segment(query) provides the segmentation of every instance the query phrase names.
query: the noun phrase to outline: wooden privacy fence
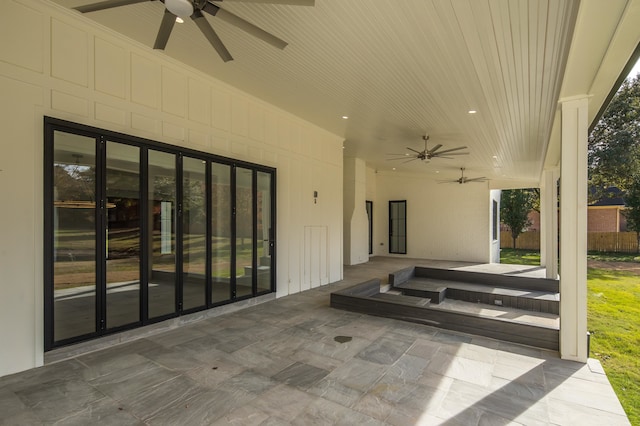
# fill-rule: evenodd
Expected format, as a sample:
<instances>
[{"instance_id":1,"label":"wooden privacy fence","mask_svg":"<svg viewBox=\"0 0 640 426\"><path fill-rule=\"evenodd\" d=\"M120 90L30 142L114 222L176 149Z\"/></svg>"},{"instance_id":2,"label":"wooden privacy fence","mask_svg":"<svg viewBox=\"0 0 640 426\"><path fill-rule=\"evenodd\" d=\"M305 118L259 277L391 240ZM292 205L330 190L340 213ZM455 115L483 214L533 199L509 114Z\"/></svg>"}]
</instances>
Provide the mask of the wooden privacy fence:
<instances>
[{"instance_id":1,"label":"wooden privacy fence","mask_svg":"<svg viewBox=\"0 0 640 426\"><path fill-rule=\"evenodd\" d=\"M634 253L638 252L638 244L635 232L588 232L587 237L588 251L607 252ZM539 231L528 231L519 235L516 241L516 248L521 249L540 250L540 235ZM501 231L500 240L500 248L512 248L513 245L510 231Z\"/></svg>"},{"instance_id":2,"label":"wooden privacy fence","mask_svg":"<svg viewBox=\"0 0 640 426\"><path fill-rule=\"evenodd\" d=\"M635 232L588 232L588 251L611 252L637 253L638 249L637 236Z\"/></svg>"},{"instance_id":3,"label":"wooden privacy fence","mask_svg":"<svg viewBox=\"0 0 640 426\"><path fill-rule=\"evenodd\" d=\"M519 249L540 250L540 235L539 231L527 231L519 235L516 241L516 248ZM500 248L513 248L513 241L512 236L510 231L501 231L501 235Z\"/></svg>"}]
</instances>

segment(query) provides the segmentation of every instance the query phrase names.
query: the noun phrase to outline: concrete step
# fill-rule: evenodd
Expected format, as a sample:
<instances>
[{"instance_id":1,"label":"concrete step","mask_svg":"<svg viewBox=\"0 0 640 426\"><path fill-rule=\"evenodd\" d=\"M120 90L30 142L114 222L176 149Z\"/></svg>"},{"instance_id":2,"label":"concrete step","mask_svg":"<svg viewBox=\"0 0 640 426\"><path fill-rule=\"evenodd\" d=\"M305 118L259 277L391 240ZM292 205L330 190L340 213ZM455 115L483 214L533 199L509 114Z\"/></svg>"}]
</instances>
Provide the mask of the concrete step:
<instances>
[{"instance_id":1,"label":"concrete step","mask_svg":"<svg viewBox=\"0 0 640 426\"><path fill-rule=\"evenodd\" d=\"M425 306L429 304L430 300L429 298L412 296L400 294L384 293L379 293L372 296L373 298L387 300L385 301L400 302L408 305L419 306Z\"/></svg>"}]
</instances>

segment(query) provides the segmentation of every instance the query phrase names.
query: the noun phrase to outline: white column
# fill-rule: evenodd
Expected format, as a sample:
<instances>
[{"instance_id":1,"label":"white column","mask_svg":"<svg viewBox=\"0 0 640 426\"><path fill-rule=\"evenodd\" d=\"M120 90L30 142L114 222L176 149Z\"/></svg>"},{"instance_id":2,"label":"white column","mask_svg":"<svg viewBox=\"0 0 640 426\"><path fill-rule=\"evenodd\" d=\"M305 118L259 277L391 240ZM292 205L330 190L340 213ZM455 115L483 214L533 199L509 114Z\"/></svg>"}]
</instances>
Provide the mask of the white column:
<instances>
[{"instance_id":1,"label":"white column","mask_svg":"<svg viewBox=\"0 0 640 426\"><path fill-rule=\"evenodd\" d=\"M586 95L562 101L562 110L560 202L560 330L560 356L564 359L586 362L588 356L587 349L586 261L587 245L587 174L588 100Z\"/></svg>"},{"instance_id":2,"label":"white column","mask_svg":"<svg viewBox=\"0 0 640 426\"><path fill-rule=\"evenodd\" d=\"M365 197L366 195L366 164L364 160L358 158L344 157L343 162L343 171L344 175L343 184L343 233L344 264L349 265L353 265L367 262L369 260L368 247L368 217L366 211Z\"/></svg>"},{"instance_id":3,"label":"white column","mask_svg":"<svg viewBox=\"0 0 640 426\"><path fill-rule=\"evenodd\" d=\"M546 266L546 278L556 279L558 275L558 214L557 204L558 200L557 193L558 169L552 169L543 171L543 176L540 194L540 209L541 231L540 236L541 258L541 266Z\"/></svg>"}]
</instances>

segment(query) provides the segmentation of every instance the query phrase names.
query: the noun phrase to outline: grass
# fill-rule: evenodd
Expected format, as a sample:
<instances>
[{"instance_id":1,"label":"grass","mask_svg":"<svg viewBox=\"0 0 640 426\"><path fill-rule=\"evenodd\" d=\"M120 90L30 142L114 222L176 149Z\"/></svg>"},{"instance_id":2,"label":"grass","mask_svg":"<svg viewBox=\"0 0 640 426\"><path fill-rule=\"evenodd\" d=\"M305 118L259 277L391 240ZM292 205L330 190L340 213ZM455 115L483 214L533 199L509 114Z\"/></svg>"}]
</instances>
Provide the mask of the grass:
<instances>
[{"instance_id":1,"label":"grass","mask_svg":"<svg viewBox=\"0 0 640 426\"><path fill-rule=\"evenodd\" d=\"M512 249L502 248L500 254L500 262L507 264L532 265L540 265L540 255L539 251L528 250L518 249Z\"/></svg>"},{"instance_id":2,"label":"grass","mask_svg":"<svg viewBox=\"0 0 640 426\"><path fill-rule=\"evenodd\" d=\"M631 273L589 268L588 273L588 327L591 333L591 356L600 360L615 391L632 424L640 425L640 277Z\"/></svg>"},{"instance_id":3,"label":"grass","mask_svg":"<svg viewBox=\"0 0 640 426\"><path fill-rule=\"evenodd\" d=\"M588 328L591 333L591 356L600 360L607 374L609 380L621 403L632 425L640 425L640 277L629 272L592 268L587 269L587 290ZM501 249L501 263L533 265L539 264L539 252L524 250ZM588 255L588 259L609 262L637 262L636 255L597 253Z\"/></svg>"},{"instance_id":4,"label":"grass","mask_svg":"<svg viewBox=\"0 0 640 426\"><path fill-rule=\"evenodd\" d=\"M608 262L640 262L640 256L636 253L618 253L596 252L590 252L587 256L587 260L594 260Z\"/></svg>"}]
</instances>

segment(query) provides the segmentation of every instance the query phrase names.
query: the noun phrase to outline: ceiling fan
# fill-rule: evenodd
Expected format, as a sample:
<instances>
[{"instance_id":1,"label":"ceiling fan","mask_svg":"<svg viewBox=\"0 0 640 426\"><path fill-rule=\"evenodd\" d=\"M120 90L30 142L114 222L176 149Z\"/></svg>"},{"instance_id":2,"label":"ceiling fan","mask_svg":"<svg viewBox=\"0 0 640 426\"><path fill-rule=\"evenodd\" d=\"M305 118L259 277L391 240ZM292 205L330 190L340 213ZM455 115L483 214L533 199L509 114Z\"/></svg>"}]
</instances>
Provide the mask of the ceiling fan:
<instances>
[{"instance_id":1,"label":"ceiling fan","mask_svg":"<svg viewBox=\"0 0 640 426\"><path fill-rule=\"evenodd\" d=\"M433 158L440 158L451 159L451 156L460 155L468 155L470 152L454 152L468 148L464 146L442 150L439 149L444 145L438 144L430 149L428 149L427 143L429 139L429 135L425 135L421 138L424 140L424 150L420 151L407 147L407 149L412 153L398 154L386 154L388 155L397 156L397 158L390 158L386 161L406 160L402 162L405 163L416 160L427 161Z\"/></svg>"},{"instance_id":2,"label":"ceiling fan","mask_svg":"<svg viewBox=\"0 0 640 426\"><path fill-rule=\"evenodd\" d=\"M177 19L183 20L190 17L220 56L225 63L233 59L233 58L202 12L205 12L242 30L282 50L287 46L286 42L232 13L223 9L209 0L158 0L164 3L165 10L153 48L163 50L166 46L169 37ZM83 13L97 11L149 1L159 1L157 0L106 0L73 8ZM279 4L313 6L315 0L228 0L238 2ZM219 4L224 0L218 0Z\"/></svg>"},{"instance_id":3,"label":"ceiling fan","mask_svg":"<svg viewBox=\"0 0 640 426\"><path fill-rule=\"evenodd\" d=\"M461 177L457 179L451 180L438 180L437 183L454 183L463 184L471 182L483 182L487 180L487 178L485 177L469 178L464 176L464 174L465 168L460 168L461 172Z\"/></svg>"}]
</instances>

